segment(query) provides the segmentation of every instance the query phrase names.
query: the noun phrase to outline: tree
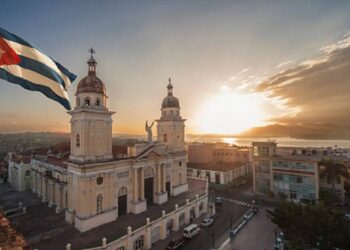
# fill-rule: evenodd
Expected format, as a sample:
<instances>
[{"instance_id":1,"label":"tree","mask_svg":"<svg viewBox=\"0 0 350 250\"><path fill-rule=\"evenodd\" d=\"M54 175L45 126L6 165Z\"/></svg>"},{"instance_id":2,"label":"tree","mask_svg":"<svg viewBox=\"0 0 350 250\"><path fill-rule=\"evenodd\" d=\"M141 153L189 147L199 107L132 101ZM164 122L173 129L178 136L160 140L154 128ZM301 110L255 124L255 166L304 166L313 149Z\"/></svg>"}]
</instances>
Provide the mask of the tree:
<instances>
[{"instance_id":1,"label":"tree","mask_svg":"<svg viewBox=\"0 0 350 250\"><path fill-rule=\"evenodd\" d=\"M335 185L336 181L340 179L341 175L343 177L349 177L349 174L346 167L343 163L335 162L327 157L320 162L320 165L324 166L325 168L321 173L321 178L325 178L324 177L327 179L327 182L331 183L332 188L332 192L335 193Z\"/></svg>"},{"instance_id":2,"label":"tree","mask_svg":"<svg viewBox=\"0 0 350 250\"><path fill-rule=\"evenodd\" d=\"M320 249L332 249L332 247L338 247L346 249L350 249L350 223L344 219L344 212L338 208L330 207L326 207L322 205L312 204L303 205L287 201L279 201L274 211L267 210L271 218L272 222L276 224L284 233L287 240L292 243L290 249L300 249L300 244L306 246L308 245Z\"/></svg>"},{"instance_id":3,"label":"tree","mask_svg":"<svg viewBox=\"0 0 350 250\"><path fill-rule=\"evenodd\" d=\"M323 203L323 205L327 207L332 206L338 202L339 202L339 198L337 196L334 192L327 189L321 189L319 193L319 198Z\"/></svg>"}]
</instances>

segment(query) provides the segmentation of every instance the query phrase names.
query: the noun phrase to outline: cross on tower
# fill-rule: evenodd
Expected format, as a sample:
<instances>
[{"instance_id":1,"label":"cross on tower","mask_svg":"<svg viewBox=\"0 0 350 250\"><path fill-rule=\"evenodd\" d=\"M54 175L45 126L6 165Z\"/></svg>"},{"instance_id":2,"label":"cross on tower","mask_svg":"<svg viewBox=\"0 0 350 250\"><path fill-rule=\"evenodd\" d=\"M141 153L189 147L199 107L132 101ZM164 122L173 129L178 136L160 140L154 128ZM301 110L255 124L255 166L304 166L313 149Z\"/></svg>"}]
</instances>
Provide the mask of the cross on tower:
<instances>
[{"instance_id":1,"label":"cross on tower","mask_svg":"<svg viewBox=\"0 0 350 250\"><path fill-rule=\"evenodd\" d=\"M91 54L91 58L93 58L93 54L95 54L96 53L94 49L91 47L89 50L89 51Z\"/></svg>"}]
</instances>

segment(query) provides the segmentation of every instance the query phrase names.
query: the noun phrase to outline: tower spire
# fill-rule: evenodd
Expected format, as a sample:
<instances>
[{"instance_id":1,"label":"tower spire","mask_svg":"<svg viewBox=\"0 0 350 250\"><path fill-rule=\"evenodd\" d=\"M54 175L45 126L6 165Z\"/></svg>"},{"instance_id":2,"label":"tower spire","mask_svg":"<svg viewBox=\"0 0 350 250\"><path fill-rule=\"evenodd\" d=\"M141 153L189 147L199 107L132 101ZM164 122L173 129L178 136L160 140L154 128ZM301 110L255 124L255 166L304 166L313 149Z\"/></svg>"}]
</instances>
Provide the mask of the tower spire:
<instances>
[{"instance_id":1,"label":"tower spire","mask_svg":"<svg viewBox=\"0 0 350 250\"><path fill-rule=\"evenodd\" d=\"M89 51L91 55L91 56L87 63L88 65L88 70L89 68L88 74L91 75L95 75L96 73L96 67L97 63L93 56L93 54L96 54L95 50L91 47L89 50Z\"/></svg>"},{"instance_id":2,"label":"tower spire","mask_svg":"<svg viewBox=\"0 0 350 250\"><path fill-rule=\"evenodd\" d=\"M173 94L173 87L171 83L171 79L169 76L168 82L169 82L167 87L168 91L168 96L172 96Z\"/></svg>"}]
</instances>

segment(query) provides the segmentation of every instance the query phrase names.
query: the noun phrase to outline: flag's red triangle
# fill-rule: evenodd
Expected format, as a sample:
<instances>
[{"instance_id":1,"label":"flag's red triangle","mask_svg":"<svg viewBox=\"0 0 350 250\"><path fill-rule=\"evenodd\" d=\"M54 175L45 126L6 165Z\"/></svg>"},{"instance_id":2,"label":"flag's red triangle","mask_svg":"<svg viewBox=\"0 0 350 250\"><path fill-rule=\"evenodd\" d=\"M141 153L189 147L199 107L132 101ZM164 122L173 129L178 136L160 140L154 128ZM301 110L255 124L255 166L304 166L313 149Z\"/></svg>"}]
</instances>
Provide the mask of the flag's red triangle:
<instances>
[{"instance_id":1,"label":"flag's red triangle","mask_svg":"<svg viewBox=\"0 0 350 250\"><path fill-rule=\"evenodd\" d=\"M3 65L7 65L18 64L21 60L20 58L13 49L9 46L5 40L0 37L0 66Z\"/></svg>"}]
</instances>

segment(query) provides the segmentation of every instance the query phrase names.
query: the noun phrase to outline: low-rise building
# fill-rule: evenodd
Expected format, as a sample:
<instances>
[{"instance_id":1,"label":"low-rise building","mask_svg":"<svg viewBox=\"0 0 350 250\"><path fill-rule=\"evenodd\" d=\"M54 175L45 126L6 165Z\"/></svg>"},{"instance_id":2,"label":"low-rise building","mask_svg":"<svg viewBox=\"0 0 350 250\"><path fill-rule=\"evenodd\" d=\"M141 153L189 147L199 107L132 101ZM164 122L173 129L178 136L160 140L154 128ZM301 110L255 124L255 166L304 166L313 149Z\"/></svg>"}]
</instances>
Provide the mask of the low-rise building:
<instances>
[{"instance_id":1,"label":"low-rise building","mask_svg":"<svg viewBox=\"0 0 350 250\"><path fill-rule=\"evenodd\" d=\"M207 177L210 183L223 184L227 184L240 177L246 176L251 173L251 152L249 148L236 146L223 143L192 143L187 146L188 152L188 176L195 177Z\"/></svg>"},{"instance_id":2,"label":"low-rise building","mask_svg":"<svg viewBox=\"0 0 350 250\"><path fill-rule=\"evenodd\" d=\"M300 154L296 152L306 152L301 149L295 148L281 148L281 151L277 147L277 143L273 141L266 142L253 142L253 189L256 194L266 194L273 193L275 196L282 195L288 198L287 199L296 201L315 200L319 199L320 190L325 189L330 189L331 185L325 178L321 178L324 167L320 164L325 155L322 150L319 152L315 149L309 154L302 153ZM340 177L334 188L340 199L344 201L344 183L345 181L343 177ZM335 161L339 161L347 165L347 160L338 156L334 156L330 158Z\"/></svg>"},{"instance_id":3,"label":"low-rise building","mask_svg":"<svg viewBox=\"0 0 350 250\"><path fill-rule=\"evenodd\" d=\"M187 164L187 168L188 176L191 177L208 178L209 182L217 184L227 184L232 182L238 178L246 176L250 173L250 166L249 162L241 163L242 162L230 163L196 163L192 162Z\"/></svg>"},{"instance_id":4,"label":"low-rise building","mask_svg":"<svg viewBox=\"0 0 350 250\"><path fill-rule=\"evenodd\" d=\"M31 184L32 180L31 171L32 166L31 161L31 156L16 155L11 153L9 159L8 163L8 167L9 171L8 172L9 176L8 177L8 181L16 190L20 191L31 190Z\"/></svg>"}]
</instances>

